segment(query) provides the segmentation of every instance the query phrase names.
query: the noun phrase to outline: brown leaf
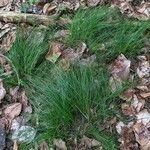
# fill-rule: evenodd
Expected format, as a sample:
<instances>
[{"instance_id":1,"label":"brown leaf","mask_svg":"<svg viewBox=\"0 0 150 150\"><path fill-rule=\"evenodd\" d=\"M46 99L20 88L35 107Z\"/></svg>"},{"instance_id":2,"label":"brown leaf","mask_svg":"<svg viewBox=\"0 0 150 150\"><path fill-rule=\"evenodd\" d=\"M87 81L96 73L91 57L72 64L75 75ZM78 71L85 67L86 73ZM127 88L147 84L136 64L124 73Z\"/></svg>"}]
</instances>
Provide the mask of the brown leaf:
<instances>
[{"instance_id":1,"label":"brown leaf","mask_svg":"<svg viewBox=\"0 0 150 150\"><path fill-rule=\"evenodd\" d=\"M119 97L124 100L128 101L132 101L131 100L133 97L135 91L133 89L129 89L127 90L120 95Z\"/></svg>"},{"instance_id":2,"label":"brown leaf","mask_svg":"<svg viewBox=\"0 0 150 150\"><path fill-rule=\"evenodd\" d=\"M122 111L125 116L130 116L134 115L134 111L130 105L125 103L124 102L121 106Z\"/></svg>"},{"instance_id":3,"label":"brown leaf","mask_svg":"<svg viewBox=\"0 0 150 150\"><path fill-rule=\"evenodd\" d=\"M13 119L21 113L22 108L22 104L20 103L14 103L9 105L5 108L4 113L4 115L8 118L12 120Z\"/></svg>"},{"instance_id":4,"label":"brown leaf","mask_svg":"<svg viewBox=\"0 0 150 150\"><path fill-rule=\"evenodd\" d=\"M112 76L116 76L120 78L121 80L125 80L128 79L130 70L130 67L131 61L126 58L122 53L121 55L119 55L117 59L111 64L109 68L110 72L112 75Z\"/></svg>"},{"instance_id":5,"label":"brown leaf","mask_svg":"<svg viewBox=\"0 0 150 150\"><path fill-rule=\"evenodd\" d=\"M93 7L98 5L99 4L103 2L103 0L87 0L87 2L86 2L88 6L89 6Z\"/></svg>"},{"instance_id":6,"label":"brown leaf","mask_svg":"<svg viewBox=\"0 0 150 150\"><path fill-rule=\"evenodd\" d=\"M133 127L135 135L137 141L140 145L141 149L143 150L145 150L143 149L148 150L150 147L150 130L149 132L150 125L148 126L146 126L141 123L136 123ZM146 149L147 147L148 149Z\"/></svg>"},{"instance_id":7,"label":"brown leaf","mask_svg":"<svg viewBox=\"0 0 150 150\"><path fill-rule=\"evenodd\" d=\"M10 3L10 0L0 0L0 7L4 7L5 6L9 3Z\"/></svg>"},{"instance_id":8,"label":"brown leaf","mask_svg":"<svg viewBox=\"0 0 150 150\"><path fill-rule=\"evenodd\" d=\"M131 103L132 108L137 112L135 113L139 113L139 111L142 111L140 110L144 107L145 101L146 100L142 100L138 99L136 95L134 95L132 100Z\"/></svg>"},{"instance_id":9,"label":"brown leaf","mask_svg":"<svg viewBox=\"0 0 150 150\"><path fill-rule=\"evenodd\" d=\"M40 150L49 150L48 144L46 142L42 142L39 147Z\"/></svg>"},{"instance_id":10,"label":"brown leaf","mask_svg":"<svg viewBox=\"0 0 150 150\"><path fill-rule=\"evenodd\" d=\"M49 14L57 8L57 6L55 5L50 4L52 3L46 3L43 8L43 13L45 14Z\"/></svg>"},{"instance_id":11,"label":"brown leaf","mask_svg":"<svg viewBox=\"0 0 150 150\"><path fill-rule=\"evenodd\" d=\"M81 142L79 146L79 149L85 149L83 148L88 149L90 149L96 147L97 147L101 150L102 150L102 147L100 142L94 139L89 138L85 136L83 136L83 139L82 137Z\"/></svg>"},{"instance_id":12,"label":"brown leaf","mask_svg":"<svg viewBox=\"0 0 150 150\"><path fill-rule=\"evenodd\" d=\"M6 93L6 91L4 87L3 88L3 83L1 79L0 82L0 102L1 104L1 100L5 97Z\"/></svg>"},{"instance_id":13,"label":"brown leaf","mask_svg":"<svg viewBox=\"0 0 150 150\"><path fill-rule=\"evenodd\" d=\"M62 58L65 59L66 59L73 63L76 61L79 61L86 49L87 48L85 43L81 43L77 49L75 50L71 48L66 48L68 49L63 50L62 54Z\"/></svg>"},{"instance_id":14,"label":"brown leaf","mask_svg":"<svg viewBox=\"0 0 150 150\"><path fill-rule=\"evenodd\" d=\"M62 49L63 45L61 43L57 42L52 42L50 46L49 51L46 56L46 59L53 63L55 63L59 57L60 57L62 53Z\"/></svg>"},{"instance_id":15,"label":"brown leaf","mask_svg":"<svg viewBox=\"0 0 150 150\"><path fill-rule=\"evenodd\" d=\"M57 149L66 150L67 150L66 143L61 139L54 139L53 144Z\"/></svg>"},{"instance_id":16,"label":"brown leaf","mask_svg":"<svg viewBox=\"0 0 150 150\"><path fill-rule=\"evenodd\" d=\"M141 94L140 92L140 96L144 98L150 98L150 92L147 93L143 92Z\"/></svg>"},{"instance_id":17,"label":"brown leaf","mask_svg":"<svg viewBox=\"0 0 150 150\"><path fill-rule=\"evenodd\" d=\"M139 78L145 78L150 77L150 66L149 62L145 56L140 56L138 57L139 61L139 67L137 69L137 73Z\"/></svg>"},{"instance_id":18,"label":"brown leaf","mask_svg":"<svg viewBox=\"0 0 150 150\"><path fill-rule=\"evenodd\" d=\"M138 124L139 123L141 123L146 126L146 125L150 123L150 113L145 109L141 111L137 114L136 115Z\"/></svg>"}]
</instances>

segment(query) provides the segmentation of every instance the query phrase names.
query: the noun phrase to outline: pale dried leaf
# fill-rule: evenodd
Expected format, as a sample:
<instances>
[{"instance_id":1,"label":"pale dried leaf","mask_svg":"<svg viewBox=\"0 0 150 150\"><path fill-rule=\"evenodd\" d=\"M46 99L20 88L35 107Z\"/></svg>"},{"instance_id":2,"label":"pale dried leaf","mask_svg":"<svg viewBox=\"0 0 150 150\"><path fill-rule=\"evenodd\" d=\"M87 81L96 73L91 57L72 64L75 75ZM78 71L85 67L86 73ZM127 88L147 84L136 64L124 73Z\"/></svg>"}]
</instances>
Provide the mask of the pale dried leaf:
<instances>
[{"instance_id":1,"label":"pale dried leaf","mask_svg":"<svg viewBox=\"0 0 150 150\"><path fill-rule=\"evenodd\" d=\"M137 69L137 73L140 79L141 78L145 78L146 76L146 78L150 76L150 66L149 62L145 56L139 56L138 59L140 60L139 65L139 67Z\"/></svg>"},{"instance_id":2,"label":"pale dried leaf","mask_svg":"<svg viewBox=\"0 0 150 150\"><path fill-rule=\"evenodd\" d=\"M62 49L63 45L60 43L56 42L52 42L50 46L49 51L46 56L46 59L51 62L54 63L56 62L59 57L60 57L62 53Z\"/></svg>"},{"instance_id":3,"label":"pale dried leaf","mask_svg":"<svg viewBox=\"0 0 150 150\"><path fill-rule=\"evenodd\" d=\"M89 138L85 136L83 136L83 139L82 137L80 147L84 147L86 149L90 149L96 147L100 148L100 150L102 149L101 143L98 141L94 139Z\"/></svg>"},{"instance_id":4,"label":"pale dried leaf","mask_svg":"<svg viewBox=\"0 0 150 150\"><path fill-rule=\"evenodd\" d=\"M111 91L113 92L117 91L117 90L122 88L122 80L116 76L112 76L114 77L110 77L109 82L110 88L111 86Z\"/></svg>"},{"instance_id":5,"label":"pale dried leaf","mask_svg":"<svg viewBox=\"0 0 150 150\"><path fill-rule=\"evenodd\" d=\"M133 97L135 91L133 89L129 89L127 90L120 95L119 97L124 100L128 101L132 101L131 100Z\"/></svg>"},{"instance_id":6,"label":"pale dried leaf","mask_svg":"<svg viewBox=\"0 0 150 150\"><path fill-rule=\"evenodd\" d=\"M136 112L137 113L144 107L145 101L143 100L139 100L135 94L131 103L131 105L134 109Z\"/></svg>"},{"instance_id":7,"label":"pale dried leaf","mask_svg":"<svg viewBox=\"0 0 150 150\"><path fill-rule=\"evenodd\" d=\"M22 104L20 103L14 103L9 105L5 108L4 113L4 115L7 117L12 120L13 119L21 113L22 108Z\"/></svg>"},{"instance_id":8,"label":"pale dried leaf","mask_svg":"<svg viewBox=\"0 0 150 150\"><path fill-rule=\"evenodd\" d=\"M103 2L103 0L87 0L87 2L86 2L88 6L89 6L93 7L98 5L99 4Z\"/></svg>"},{"instance_id":9,"label":"pale dried leaf","mask_svg":"<svg viewBox=\"0 0 150 150\"><path fill-rule=\"evenodd\" d=\"M126 58L122 53L121 55L119 55L117 59L111 64L109 68L110 72L112 75L112 76L116 76L120 78L121 80L125 80L128 79L130 70L130 67L131 61Z\"/></svg>"},{"instance_id":10,"label":"pale dried leaf","mask_svg":"<svg viewBox=\"0 0 150 150\"><path fill-rule=\"evenodd\" d=\"M3 83L1 79L0 82L0 102L1 104L1 100L5 97L6 93L6 91L4 87L3 88Z\"/></svg>"},{"instance_id":11,"label":"pale dried leaf","mask_svg":"<svg viewBox=\"0 0 150 150\"><path fill-rule=\"evenodd\" d=\"M124 128L125 126L125 124L124 123L120 121L121 122L118 122L116 126L116 131L117 129L118 134L121 134L123 126Z\"/></svg>"},{"instance_id":12,"label":"pale dried leaf","mask_svg":"<svg viewBox=\"0 0 150 150\"><path fill-rule=\"evenodd\" d=\"M129 104L125 103L124 102L121 106L122 112L125 116L133 116L135 113L133 109Z\"/></svg>"},{"instance_id":13,"label":"pale dried leaf","mask_svg":"<svg viewBox=\"0 0 150 150\"><path fill-rule=\"evenodd\" d=\"M146 148L150 148L149 146L150 146L149 144L150 140L150 132L148 128L150 127L150 126L146 126L141 123L136 123L133 127L135 134L136 139L138 143L139 143L142 150L143 150L143 148L146 150L145 148L148 147Z\"/></svg>"},{"instance_id":14,"label":"pale dried leaf","mask_svg":"<svg viewBox=\"0 0 150 150\"><path fill-rule=\"evenodd\" d=\"M5 6L12 1L8 0L0 0L0 7L4 7Z\"/></svg>"},{"instance_id":15,"label":"pale dried leaf","mask_svg":"<svg viewBox=\"0 0 150 150\"><path fill-rule=\"evenodd\" d=\"M61 139L54 139L53 144L56 148L63 150L67 150L66 143Z\"/></svg>"},{"instance_id":16,"label":"pale dried leaf","mask_svg":"<svg viewBox=\"0 0 150 150\"><path fill-rule=\"evenodd\" d=\"M150 113L145 109L141 111L136 115L137 119L137 122L140 123L141 123L146 126L149 122L150 124Z\"/></svg>"}]
</instances>

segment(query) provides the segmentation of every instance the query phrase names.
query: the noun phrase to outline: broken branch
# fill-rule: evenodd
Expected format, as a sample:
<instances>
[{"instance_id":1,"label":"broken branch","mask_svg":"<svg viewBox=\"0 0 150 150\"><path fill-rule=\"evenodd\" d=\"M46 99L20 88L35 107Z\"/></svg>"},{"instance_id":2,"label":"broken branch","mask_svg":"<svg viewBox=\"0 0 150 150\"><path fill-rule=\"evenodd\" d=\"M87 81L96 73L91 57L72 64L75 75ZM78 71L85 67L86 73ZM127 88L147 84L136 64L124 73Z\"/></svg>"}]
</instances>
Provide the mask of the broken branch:
<instances>
[{"instance_id":1,"label":"broken branch","mask_svg":"<svg viewBox=\"0 0 150 150\"><path fill-rule=\"evenodd\" d=\"M33 14L21 13L13 12L9 12L1 11L0 14L0 21L7 23L27 23L31 25L35 25L38 24L38 25L40 24L48 26L49 25L54 24L54 18L44 15Z\"/></svg>"}]
</instances>

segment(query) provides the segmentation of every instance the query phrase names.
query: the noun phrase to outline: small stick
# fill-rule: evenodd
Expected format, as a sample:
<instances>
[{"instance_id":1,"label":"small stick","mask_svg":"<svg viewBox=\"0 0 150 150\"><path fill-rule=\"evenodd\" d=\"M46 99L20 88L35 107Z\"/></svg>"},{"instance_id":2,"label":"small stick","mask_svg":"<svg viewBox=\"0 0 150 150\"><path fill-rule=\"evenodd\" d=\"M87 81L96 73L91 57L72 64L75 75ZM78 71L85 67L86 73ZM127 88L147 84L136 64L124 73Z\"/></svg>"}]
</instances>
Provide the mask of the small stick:
<instances>
[{"instance_id":1,"label":"small stick","mask_svg":"<svg viewBox=\"0 0 150 150\"><path fill-rule=\"evenodd\" d=\"M12 12L0 11L0 21L7 23L27 23L31 25L35 25L39 24L37 25L41 24L47 26L53 24L54 24L55 20L54 18L44 15L33 14L23 13Z\"/></svg>"}]
</instances>

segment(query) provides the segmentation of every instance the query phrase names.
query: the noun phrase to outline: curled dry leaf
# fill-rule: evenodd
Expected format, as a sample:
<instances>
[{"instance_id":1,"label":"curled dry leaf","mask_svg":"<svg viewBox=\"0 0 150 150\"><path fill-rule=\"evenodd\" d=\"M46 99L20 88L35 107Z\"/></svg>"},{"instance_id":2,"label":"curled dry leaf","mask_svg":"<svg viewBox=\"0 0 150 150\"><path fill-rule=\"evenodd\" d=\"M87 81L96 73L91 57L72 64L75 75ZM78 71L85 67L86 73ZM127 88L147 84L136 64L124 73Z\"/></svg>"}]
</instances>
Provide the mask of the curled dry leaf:
<instances>
[{"instance_id":1,"label":"curled dry leaf","mask_svg":"<svg viewBox=\"0 0 150 150\"><path fill-rule=\"evenodd\" d=\"M82 56L86 49L87 48L85 43L81 43L77 49L78 50L71 49L73 48L68 48L64 50L63 50L62 54L62 58L65 59L66 59L73 63L76 61L78 61Z\"/></svg>"},{"instance_id":2,"label":"curled dry leaf","mask_svg":"<svg viewBox=\"0 0 150 150\"><path fill-rule=\"evenodd\" d=\"M15 103L8 105L4 110L4 114L8 119L12 120L13 119L21 113L22 108L22 104L20 103Z\"/></svg>"},{"instance_id":3,"label":"curled dry leaf","mask_svg":"<svg viewBox=\"0 0 150 150\"><path fill-rule=\"evenodd\" d=\"M132 128L128 127L124 127L123 129L122 127L121 140L120 138L121 145L120 146L120 150L126 150L137 149L138 147L138 145L136 141L134 133Z\"/></svg>"},{"instance_id":4,"label":"curled dry leaf","mask_svg":"<svg viewBox=\"0 0 150 150\"><path fill-rule=\"evenodd\" d=\"M61 139L54 139L53 144L57 149L66 150L67 150L66 143Z\"/></svg>"},{"instance_id":5,"label":"curled dry leaf","mask_svg":"<svg viewBox=\"0 0 150 150\"><path fill-rule=\"evenodd\" d=\"M0 7L4 7L5 6L9 3L11 3L11 0L1 0L0 3Z\"/></svg>"},{"instance_id":6,"label":"curled dry leaf","mask_svg":"<svg viewBox=\"0 0 150 150\"><path fill-rule=\"evenodd\" d=\"M110 72L112 75L112 76L116 76L120 78L121 80L125 80L128 79L130 70L130 67L131 61L126 58L122 53L121 55L119 55L117 59L111 64L109 68Z\"/></svg>"},{"instance_id":7,"label":"curled dry leaf","mask_svg":"<svg viewBox=\"0 0 150 150\"><path fill-rule=\"evenodd\" d=\"M145 100L139 100L136 95L134 95L132 100L131 103L132 108L136 111L137 114L144 106L145 102Z\"/></svg>"},{"instance_id":8,"label":"curled dry leaf","mask_svg":"<svg viewBox=\"0 0 150 150\"><path fill-rule=\"evenodd\" d=\"M56 38L63 38L70 34L69 30L60 30L56 32L54 36Z\"/></svg>"},{"instance_id":9,"label":"curled dry leaf","mask_svg":"<svg viewBox=\"0 0 150 150\"><path fill-rule=\"evenodd\" d=\"M56 62L59 57L60 57L62 53L62 49L63 45L61 43L57 42L52 42L50 46L49 51L46 56L46 59L51 62L54 63Z\"/></svg>"},{"instance_id":10,"label":"curled dry leaf","mask_svg":"<svg viewBox=\"0 0 150 150\"><path fill-rule=\"evenodd\" d=\"M39 150L49 150L48 144L46 142L42 142L39 147Z\"/></svg>"},{"instance_id":11,"label":"curled dry leaf","mask_svg":"<svg viewBox=\"0 0 150 150\"><path fill-rule=\"evenodd\" d=\"M125 116L133 116L135 113L133 109L129 104L125 103L124 102L121 106L122 112Z\"/></svg>"},{"instance_id":12,"label":"curled dry leaf","mask_svg":"<svg viewBox=\"0 0 150 150\"><path fill-rule=\"evenodd\" d=\"M150 92L144 93L146 92L144 92L140 93L140 95L141 97L146 99L149 98L150 98Z\"/></svg>"},{"instance_id":13,"label":"curled dry leaf","mask_svg":"<svg viewBox=\"0 0 150 150\"><path fill-rule=\"evenodd\" d=\"M80 6L79 0L70 0L66 1L62 1L64 2L61 4L65 5L63 6L69 10L77 10Z\"/></svg>"},{"instance_id":14,"label":"curled dry leaf","mask_svg":"<svg viewBox=\"0 0 150 150\"><path fill-rule=\"evenodd\" d=\"M146 125L150 123L150 113L145 109L141 111L136 115L137 119L137 122L140 123L141 123L146 126Z\"/></svg>"},{"instance_id":15,"label":"curled dry leaf","mask_svg":"<svg viewBox=\"0 0 150 150\"><path fill-rule=\"evenodd\" d=\"M86 2L88 6L89 6L93 7L99 5L97 4L103 3L103 0L85 0L88 2Z\"/></svg>"},{"instance_id":16,"label":"curled dry leaf","mask_svg":"<svg viewBox=\"0 0 150 150\"><path fill-rule=\"evenodd\" d=\"M127 90L120 95L119 97L124 100L127 101L131 101L131 100L133 97L135 91L133 89L129 89Z\"/></svg>"},{"instance_id":17,"label":"curled dry leaf","mask_svg":"<svg viewBox=\"0 0 150 150\"><path fill-rule=\"evenodd\" d=\"M94 139L89 138L85 136L83 136L83 139L82 137L81 142L79 146L79 150L81 148L85 149L83 148L88 149L90 149L96 147L97 147L101 150L102 150L102 147L100 142Z\"/></svg>"},{"instance_id":18,"label":"curled dry leaf","mask_svg":"<svg viewBox=\"0 0 150 150\"><path fill-rule=\"evenodd\" d=\"M119 8L121 12L122 13L128 15L129 17L133 17L141 20L148 20L150 17L150 3L148 2L143 1L140 6L136 7L131 4L131 3L129 2L133 0L113 0L113 2L112 6L115 6Z\"/></svg>"},{"instance_id":19,"label":"curled dry leaf","mask_svg":"<svg viewBox=\"0 0 150 150\"><path fill-rule=\"evenodd\" d=\"M141 123L136 123L133 127L136 139L137 142L139 143L142 150L149 150L150 148L150 133L149 129L150 127L150 123L149 126L146 126Z\"/></svg>"},{"instance_id":20,"label":"curled dry leaf","mask_svg":"<svg viewBox=\"0 0 150 150\"><path fill-rule=\"evenodd\" d=\"M122 87L122 80L116 76L112 76L111 78L110 76L109 82L110 88L111 86L111 91L114 92L118 90L116 89L121 89Z\"/></svg>"},{"instance_id":21,"label":"curled dry leaf","mask_svg":"<svg viewBox=\"0 0 150 150\"><path fill-rule=\"evenodd\" d=\"M55 5L50 4L52 3L46 3L43 8L43 14L49 14L57 8L57 6Z\"/></svg>"},{"instance_id":22,"label":"curled dry leaf","mask_svg":"<svg viewBox=\"0 0 150 150\"><path fill-rule=\"evenodd\" d=\"M117 129L118 134L121 134L123 126L124 128L125 126L125 124L124 123L120 121L121 122L118 122L116 126L116 131Z\"/></svg>"},{"instance_id":23,"label":"curled dry leaf","mask_svg":"<svg viewBox=\"0 0 150 150\"><path fill-rule=\"evenodd\" d=\"M1 100L5 97L6 93L6 91L4 87L3 88L3 83L1 79L0 82L0 102L1 104Z\"/></svg>"},{"instance_id":24,"label":"curled dry leaf","mask_svg":"<svg viewBox=\"0 0 150 150\"><path fill-rule=\"evenodd\" d=\"M139 63L139 67L137 69L137 73L139 78L145 78L150 77L150 66L149 62L145 56L139 56L138 58L140 62Z\"/></svg>"}]
</instances>

